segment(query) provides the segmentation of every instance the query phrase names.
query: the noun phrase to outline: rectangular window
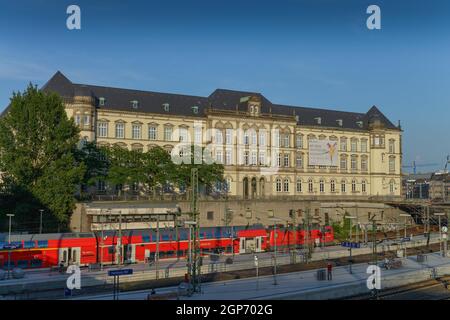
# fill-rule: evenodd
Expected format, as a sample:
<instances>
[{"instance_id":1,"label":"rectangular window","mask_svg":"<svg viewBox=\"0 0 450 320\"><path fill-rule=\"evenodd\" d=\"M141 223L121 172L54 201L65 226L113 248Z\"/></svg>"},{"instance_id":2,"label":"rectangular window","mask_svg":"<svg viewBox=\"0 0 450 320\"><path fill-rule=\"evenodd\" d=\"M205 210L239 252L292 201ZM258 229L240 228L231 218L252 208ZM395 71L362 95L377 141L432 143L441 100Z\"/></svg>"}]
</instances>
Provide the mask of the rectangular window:
<instances>
[{"instance_id":1,"label":"rectangular window","mask_svg":"<svg viewBox=\"0 0 450 320\"><path fill-rule=\"evenodd\" d=\"M187 142L188 140L188 132L187 128L179 128L179 141L182 142Z\"/></svg>"},{"instance_id":2,"label":"rectangular window","mask_svg":"<svg viewBox=\"0 0 450 320\"><path fill-rule=\"evenodd\" d=\"M391 172L395 172L395 159L396 158L392 157L390 158L389 159L389 171Z\"/></svg>"},{"instance_id":3,"label":"rectangular window","mask_svg":"<svg viewBox=\"0 0 450 320\"><path fill-rule=\"evenodd\" d=\"M83 123L85 126L89 125L90 121L90 119L89 115L84 115L83 119Z\"/></svg>"},{"instance_id":4,"label":"rectangular window","mask_svg":"<svg viewBox=\"0 0 450 320\"><path fill-rule=\"evenodd\" d=\"M125 125L122 123L118 123L116 124L115 137L118 138L124 138L124 130L125 132L124 127Z\"/></svg>"},{"instance_id":5,"label":"rectangular window","mask_svg":"<svg viewBox=\"0 0 450 320\"><path fill-rule=\"evenodd\" d=\"M208 211L207 214L207 220L214 220L214 212L212 211Z\"/></svg>"},{"instance_id":6,"label":"rectangular window","mask_svg":"<svg viewBox=\"0 0 450 320\"><path fill-rule=\"evenodd\" d=\"M389 143L389 153L395 153L395 144L394 140L390 140Z\"/></svg>"},{"instance_id":7,"label":"rectangular window","mask_svg":"<svg viewBox=\"0 0 450 320\"><path fill-rule=\"evenodd\" d=\"M303 148L303 136L301 135L296 135L296 147L299 148Z\"/></svg>"},{"instance_id":8,"label":"rectangular window","mask_svg":"<svg viewBox=\"0 0 450 320\"><path fill-rule=\"evenodd\" d=\"M346 157L341 157L340 162L340 169L342 170L346 170L347 168L347 161Z\"/></svg>"},{"instance_id":9,"label":"rectangular window","mask_svg":"<svg viewBox=\"0 0 450 320\"><path fill-rule=\"evenodd\" d=\"M290 154L284 154L284 167L288 167L290 166L289 155Z\"/></svg>"},{"instance_id":10,"label":"rectangular window","mask_svg":"<svg viewBox=\"0 0 450 320\"><path fill-rule=\"evenodd\" d=\"M99 122L98 125L98 137L107 137L108 133L108 123L104 122Z\"/></svg>"},{"instance_id":11,"label":"rectangular window","mask_svg":"<svg viewBox=\"0 0 450 320\"><path fill-rule=\"evenodd\" d=\"M230 165L232 162L232 151L230 150L226 150L225 153L225 164Z\"/></svg>"},{"instance_id":12,"label":"rectangular window","mask_svg":"<svg viewBox=\"0 0 450 320\"><path fill-rule=\"evenodd\" d=\"M265 156L265 152L261 151L259 154L259 164L263 166L266 165Z\"/></svg>"},{"instance_id":13,"label":"rectangular window","mask_svg":"<svg viewBox=\"0 0 450 320\"><path fill-rule=\"evenodd\" d=\"M289 134L285 134L284 137L284 147L288 147L287 148L291 145L290 144L289 140L290 136Z\"/></svg>"},{"instance_id":14,"label":"rectangular window","mask_svg":"<svg viewBox=\"0 0 450 320\"><path fill-rule=\"evenodd\" d=\"M216 162L220 164L224 163L223 162L223 151L221 150L217 150L216 153Z\"/></svg>"},{"instance_id":15,"label":"rectangular window","mask_svg":"<svg viewBox=\"0 0 450 320\"><path fill-rule=\"evenodd\" d=\"M148 134L149 140L157 140L157 128L154 126L149 126L149 129Z\"/></svg>"},{"instance_id":16,"label":"rectangular window","mask_svg":"<svg viewBox=\"0 0 450 320\"><path fill-rule=\"evenodd\" d=\"M361 152L367 152L367 140L361 140Z\"/></svg>"},{"instance_id":17,"label":"rectangular window","mask_svg":"<svg viewBox=\"0 0 450 320\"><path fill-rule=\"evenodd\" d=\"M218 129L216 129L215 132L215 143L219 145L222 145L223 143L223 138L222 131Z\"/></svg>"},{"instance_id":18,"label":"rectangular window","mask_svg":"<svg viewBox=\"0 0 450 320\"><path fill-rule=\"evenodd\" d=\"M251 165L257 165L257 153L256 151L252 151L251 154Z\"/></svg>"},{"instance_id":19,"label":"rectangular window","mask_svg":"<svg viewBox=\"0 0 450 320\"><path fill-rule=\"evenodd\" d=\"M357 170L357 161L356 157L352 157L351 160L351 170Z\"/></svg>"},{"instance_id":20,"label":"rectangular window","mask_svg":"<svg viewBox=\"0 0 450 320\"><path fill-rule=\"evenodd\" d=\"M244 165L248 166L249 164L249 153L250 152L246 151L244 153Z\"/></svg>"},{"instance_id":21,"label":"rectangular window","mask_svg":"<svg viewBox=\"0 0 450 320\"><path fill-rule=\"evenodd\" d=\"M226 144L228 145L232 145L232 138L233 130L231 129L227 129L225 130L225 134Z\"/></svg>"},{"instance_id":22,"label":"rectangular window","mask_svg":"<svg viewBox=\"0 0 450 320\"><path fill-rule=\"evenodd\" d=\"M262 147L266 146L266 134L264 130L263 130L259 132L259 145Z\"/></svg>"},{"instance_id":23,"label":"rectangular window","mask_svg":"<svg viewBox=\"0 0 450 320\"><path fill-rule=\"evenodd\" d=\"M345 138L341 138L340 148L342 152L343 150L344 152L347 151L347 140Z\"/></svg>"},{"instance_id":24,"label":"rectangular window","mask_svg":"<svg viewBox=\"0 0 450 320\"><path fill-rule=\"evenodd\" d=\"M299 168L303 168L303 156L300 152L298 155L297 153L296 163L296 167Z\"/></svg>"},{"instance_id":25,"label":"rectangular window","mask_svg":"<svg viewBox=\"0 0 450 320\"><path fill-rule=\"evenodd\" d=\"M302 182L301 180L297 180L296 187L296 191L299 193L303 192L302 191Z\"/></svg>"},{"instance_id":26,"label":"rectangular window","mask_svg":"<svg viewBox=\"0 0 450 320\"><path fill-rule=\"evenodd\" d=\"M357 152L357 141L356 139L352 139L351 142L351 152Z\"/></svg>"},{"instance_id":27,"label":"rectangular window","mask_svg":"<svg viewBox=\"0 0 450 320\"><path fill-rule=\"evenodd\" d=\"M367 171L368 167L367 169L367 160L366 158L362 158L361 161L361 170L363 171Z\"/></svg>"},{"instance_id":28,"label":"rectangular window","mask_svg":"<svg viewBox=\"0 0 450 320\"><path fill-rule=\"evenodd\" d=\"M173 130L172 127L167 126L165 127L164 128L164 140L167 141L172 141L172 134Z\"/></svg>"},{"instance_id":29,"label":"rectangular window","mask_svg":"<svg viewBox=\"0 0 450 320\"><path fill-rule=\"evenodd\" d=\"M202 142L202 128L200 127L195 127L194 130L194 139L196 144L201 144Z\"/></svg>"},{"instance_id":30,"label":"rectangular window","mask_svg":"<svg viewBox=\"0 0 450 320\"><path fill-rule=\"evenodd\" d=\"M133 126L132 124L132 139L141 139L141 125L134 124Z\"/></svg>"},{"instance_id":31,"label":"rectangular window","mask_svg":"<svg viewBox=\"0 0 450 320\"><path fill-rule=\"evenodd\" d=\"M278 153L277 158L277 166L280 167L281 167L282 158L282 154L280 153Z\"/></svg>"},{"instance_id":32,"label":"rectangular window","mask_svg":"<svg viewBox=\"0 0 450 320\"><path fill-rule=\"evenodd\" d=\"M81 117L78 113L75 117L75 123L76 125L80 125L81 123Z\"/></svg>"}]
</instances>

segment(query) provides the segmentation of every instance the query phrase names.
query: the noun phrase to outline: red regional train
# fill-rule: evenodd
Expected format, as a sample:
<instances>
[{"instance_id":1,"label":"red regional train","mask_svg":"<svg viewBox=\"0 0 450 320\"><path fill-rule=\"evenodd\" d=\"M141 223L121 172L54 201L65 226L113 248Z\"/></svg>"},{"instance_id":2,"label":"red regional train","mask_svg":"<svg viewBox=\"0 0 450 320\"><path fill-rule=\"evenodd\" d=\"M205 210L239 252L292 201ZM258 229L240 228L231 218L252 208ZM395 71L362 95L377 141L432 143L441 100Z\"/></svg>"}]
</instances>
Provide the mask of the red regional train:
<instances>
[{"instance_id":1,"label":"red regional train","mask_svg":"<svg viewBox=\"0 0 450 320\"><path fill-rule=\"evenodd\" d=\"M159 233L159 241L157 241L157 232L153 230L128 230L122 231L122 256L120 252L120 244L118 231L103 231L103 237L99 232L93 233L67 233L12 235L10 245L7 241L7 235L0 239L0 268L8 269L8 259L10 263L10 268L45 268L64 265L74 264L85 266L102 262L106 264L117 264L123 255L124 263L134 263L154 261L158 245L159 249L159 259L181 258L187 256L189 245L189 229L185 228L161 229ZM282 251L295 243L301 245L305 244L306 230L299 230L295 232L281 227L276 229L276 238L274 228L266 229L261 225L252 226L218 227L209 227L201 228L199 232L201 253L205 255L213 253L236 254L271 251L276 244L277 250ZM328 244L334 242L334 234L331 226L326 226L322 230L316 229L310 230L309 241L313 243L321 243Z\"/></svg>"}]
</instances>

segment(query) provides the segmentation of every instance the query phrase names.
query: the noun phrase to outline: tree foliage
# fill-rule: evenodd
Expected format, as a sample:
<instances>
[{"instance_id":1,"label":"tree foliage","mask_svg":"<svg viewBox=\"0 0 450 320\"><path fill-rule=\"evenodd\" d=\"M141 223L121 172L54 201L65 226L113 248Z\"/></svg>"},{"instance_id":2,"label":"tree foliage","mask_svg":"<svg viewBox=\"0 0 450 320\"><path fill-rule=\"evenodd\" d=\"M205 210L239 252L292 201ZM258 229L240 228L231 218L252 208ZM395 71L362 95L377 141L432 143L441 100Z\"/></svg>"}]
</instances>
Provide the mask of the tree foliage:
<instances>
[{"instance_id":1,"label":"tree foliage","mask_svg":"<svg viewBox=\"0 0 450 320\"><path fill-rule=\"evenodd\" d=\"M45 208L47 215L61 223L67 222L70 214L73 210L75 205L74 193L84 174L85 168L84 164L75 162L74 154L79 136L79 131L73 122L67 118L62 99L57 95L40 91L30 84L24 93L14 93L9 107L6 113L0 120L0 167L2 188L8 191L3 194L2 202L6 205L5 210L13 212L18 216L14 219L28 221L33 220L39 209Z\"/></svg>"}]
</instances>

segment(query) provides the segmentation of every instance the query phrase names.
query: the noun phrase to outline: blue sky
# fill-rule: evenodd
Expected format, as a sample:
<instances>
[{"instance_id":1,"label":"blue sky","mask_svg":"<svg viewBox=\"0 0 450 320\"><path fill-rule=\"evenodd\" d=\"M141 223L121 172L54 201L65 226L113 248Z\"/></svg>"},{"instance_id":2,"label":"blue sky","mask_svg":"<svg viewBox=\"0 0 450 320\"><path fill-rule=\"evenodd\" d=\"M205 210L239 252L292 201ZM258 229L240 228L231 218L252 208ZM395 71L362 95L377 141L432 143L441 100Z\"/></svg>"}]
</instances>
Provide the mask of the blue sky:
<instances>
[{"instance_id":1,"label":"blue sky","mask_svg":"<svg viewBox=\"0 0 450 320\"><path fill-rule=\"evenodd\" d=\"M6 106L13 91L23 90L30 81L41 86L59 69L73 82L207 96L216 88L258 91L275 103L328 108L365 113L372 105L377 105L395 124L400 118L404 131L404 164L408 165L414 160L419 164L440 163L433 167L418 167L419 171L442 168L446 155L450 153L450 2L445 0L424 1L302 0L260 1L252 0L213 0L103 1L57 0L11 1L0 0L0 111ZM70 31L66 28L66 8L72 3L81 6L82 30ZM375 3L381 7L382 30L369 31L366 27L366 7Z\"/></svg>"}]
</instances>

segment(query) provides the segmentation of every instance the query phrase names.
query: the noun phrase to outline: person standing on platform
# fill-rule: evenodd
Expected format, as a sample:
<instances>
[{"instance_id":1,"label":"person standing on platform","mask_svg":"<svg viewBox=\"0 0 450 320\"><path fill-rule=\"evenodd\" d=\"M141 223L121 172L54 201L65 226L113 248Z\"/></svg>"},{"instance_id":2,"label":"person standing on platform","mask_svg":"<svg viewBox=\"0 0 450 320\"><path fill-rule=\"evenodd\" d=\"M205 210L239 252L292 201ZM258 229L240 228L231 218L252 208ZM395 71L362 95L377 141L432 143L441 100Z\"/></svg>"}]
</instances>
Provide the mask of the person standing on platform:
<instances>
[{"instance_id":1,"label":"person standing on platform","mask_svg":"<svg viewBox=\"0 0 450 320\"><path fill-rule=\"evenodd\" d=\"M332 266L331 262L328 262L327 265L327 278L328 280L332 280Z\"/></svg>"}]
</instances>

